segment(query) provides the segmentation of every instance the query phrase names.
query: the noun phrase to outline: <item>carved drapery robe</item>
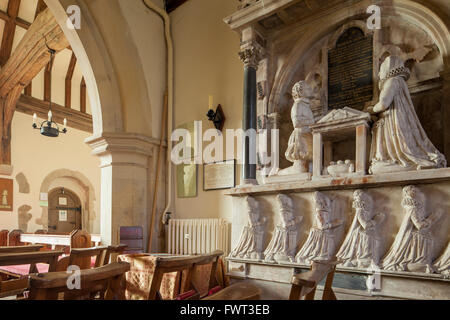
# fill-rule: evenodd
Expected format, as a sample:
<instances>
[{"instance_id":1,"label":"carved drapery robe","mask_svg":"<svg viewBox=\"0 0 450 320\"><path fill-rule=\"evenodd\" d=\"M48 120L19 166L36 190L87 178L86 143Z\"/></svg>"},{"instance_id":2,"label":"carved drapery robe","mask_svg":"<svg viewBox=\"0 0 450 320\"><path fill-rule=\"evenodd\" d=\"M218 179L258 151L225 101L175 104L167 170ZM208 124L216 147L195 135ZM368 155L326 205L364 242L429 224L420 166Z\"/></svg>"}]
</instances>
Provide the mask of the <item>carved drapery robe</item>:
<instances>
[{"instance_id":1,"label":"carved drapery robe","mask_svg":"<svg viewBox=\"0 0 450 320\"><path fill-rule=\"evenodd\" d=\"M436 269L439 273L447 275L450 275L450 244L448 244L446 249L442 255L437 259L434 266L435 266L435 271Z\"/></svg>"},{"instance_id":2,"label":"carved drapery robe","mask_svg":"<svg viewBox=\"0 0 450 320\"><path fill-rule=\"evenodd\" d=\"M357 212L352 223L350 230L345 239L344 242L336 256L341 261L343 266L350 267L368 268L372 264L377 265L380 263L378 250L381 240L376 231L376 227L384 218L384 214L378 214L373 217L369 217L369 212L365 212L364 210L357 210Z\"/></svg>"},{"instance_id":3,"label":"carved drapery robe","mask_svg":"<svg viewBox=\"0 0 450 320\"><path fill-rule=\"evenodd\" d=\"M406 81L409 76L409 70L405 68L401 59L397 57L392 56L387 58L383 63L380 71L381 87L380 100L373 110L380 115L380 119L375 124L373 130L373 136L371 152L371 157L372 165L370 169L370 173L377 173L377 165L396 165L408 170L446 167L446 159L435 147L429 139L420 123L414 108Z\"/></svg>"},{"instance_id":4,"label":"carved drapery robe","mask_svg":"<svg viewBox=\"0 0 450 320\"><path fill-rule=\"evenodd\" d=\"M390 250L383 261L383 266L385 270L402 271L412 271L433 273L434 269L432 266L432 257L434 241L430 229L436 218L434 214L427 218L421 219L418 211L425 208L407 207L405 217L399 232Z\"/></svg>"},{"instance_id":5,"label":"carved drapery robe","mask_svg":"<svg viewBox=\"0 0 450 320\"><path fill-rule=\"evenodd\" d=\"M271 262L275 261L280 262L285 261L294 262L295 255L295 251L297 244L298 231L297 228L298 224L301 222L301 218L296 220L289 221L287 226L280 225L276 227L274 234L271 241L266 249L264 253L265 259L266 261Z\"/></svg>"},{"instance_id":6,"label":"carved drapery robe","mask_svg":"<svg viewBox=\"0 0 450 320\"><path fill-rule=\"evenodd\" d=\"M296 100L292 108L291 115L294 127L294 130L289 138L288 147L286 151L285 156L288 161L293 162L300 160L312 160L312 135L309 128L309 125L314 124L314 117L310 107L310 99L304 97Z\"/></svg>"},{"instance_id":7,"label":"carved drapery robe","mask_svg":"<svg viewBox=\"0 0 450 320\"><path fill-rule=\"evenodd\" d=\"M332 216L334 210L329 209L327 210L322 210L316 211L316 227L311 228L309 235L307 240L301 249L297 254L295 259L299 263L309 264L314 260L332 260L335 256L336 251L339 239L339 232L343 222L338 219L334 219Z\"/></svg>"}]
</instances>

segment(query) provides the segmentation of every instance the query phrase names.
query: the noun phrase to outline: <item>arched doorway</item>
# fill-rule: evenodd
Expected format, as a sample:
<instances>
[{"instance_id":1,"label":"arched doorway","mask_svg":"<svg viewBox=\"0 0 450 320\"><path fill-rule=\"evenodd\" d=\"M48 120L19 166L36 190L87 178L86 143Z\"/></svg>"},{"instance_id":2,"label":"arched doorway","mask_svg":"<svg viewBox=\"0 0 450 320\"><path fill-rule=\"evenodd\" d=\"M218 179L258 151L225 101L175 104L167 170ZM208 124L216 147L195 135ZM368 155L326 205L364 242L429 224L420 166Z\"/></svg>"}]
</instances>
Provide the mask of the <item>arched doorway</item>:
<instances>
[{"instance_id":1,"label":"arched doorway","mask_svg":"<svg viewBox=\"0 0 450 320\"><path fill-rule=\"evenodd\" d=\"M49 202L48 215L48 229L49 233L69 233L73 231L82 229L82 207L80 199L75 193L70 190L63 188L57 188L50 191L48 198Z\"/></svg>"}]
</instances>

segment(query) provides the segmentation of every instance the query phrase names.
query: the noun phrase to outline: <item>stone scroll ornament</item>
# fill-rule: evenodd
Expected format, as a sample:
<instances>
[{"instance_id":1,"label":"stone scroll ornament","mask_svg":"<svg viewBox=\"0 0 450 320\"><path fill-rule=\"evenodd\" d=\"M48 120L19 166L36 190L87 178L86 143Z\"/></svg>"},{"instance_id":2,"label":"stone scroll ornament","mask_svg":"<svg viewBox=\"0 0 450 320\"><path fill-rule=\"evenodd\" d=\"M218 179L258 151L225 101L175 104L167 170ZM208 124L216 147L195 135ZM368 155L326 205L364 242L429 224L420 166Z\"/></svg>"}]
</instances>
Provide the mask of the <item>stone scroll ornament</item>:
<instances>
[{"instance_id":1,"label":"stone scroll ornament","mask_svg":"<svg viewBox=\"0 0 450 320\"><path fill-rule=\"evenodd\" d=\"M318 260L326 261L335 259L335 255L339 240L339 233L344 221L336 217L340 216L339 207L335 200L320 192L315 192L314 197L315 215L316 225L310 231L308 239L296 256L296 262L303 264L308 264Z\"/></svg>"},{"instance_id":2,"label":"stone scroll ornament","mask_svg":"<svg viewBox=\"0 0 450 320\"><path fill-rule=\"evenodd\" d=\"M249 196L245 198L248 221L247 225L243 228L238 245L235 248L230 254L230 258L238 258L254 260L262 260L263 256L262 251L263 253L264 228L267 218L261 217L258 202L252 197Z\"/></svg>"},{"instance_id":3,"label":"stone scroll ornament","mask_svg":"<svg viewBox=\"0 0 450 320\"><path fill-rule=\"evenodd\" d=\"M379 227L385 219L385 213L375 213L373 199L368 193L362 190L356 190L354 193L353 207L355 210L355 216L349 231L340 249L336 255L341 266L348 267L356 267L360 268L379 267L381 255L380 248L381 241L379 233Z\"/></svg>"},{"instance_id":4,"label":"stone scroll ornament","mask_svg":"<svg viewBox=\"0 0 450 320\"><path fill-rule=\"evenodd\" d=\"M379 84L381 92L378 104L367 111L378 115L379 119L374 125L372 137L370 174L382 173L447 167L446 158L435 147L429 139L421 125L413 105L407 83L410 76L410 70L404 66L404 62L398 56L388 56L381 65L379 75L380 80Z\"/></svg>"},{"instance_id":5,"label":"stone scroll ornament","mask_svg":"<svg viewBox=\"0 0 450 320\"><path fill-rule=\"evenodd\" d=\"M292 199L288 196L280 193L277 197L279 208L279 212L281 219L281 223L275 228L272 239L264 253L265 261L268 262L294 262L298 238L298 226L304 217L295 217L293 203Z\"/></svg>"},{"instance_id":6,"label":"stone scroll ornament","mask_svg":"<svg viewBox=\"0 0 450 320\"><path fill-rule=\"evenodd\" d=\"M435 272L433 265L433 254L434 238L431 229L443 213L440 211L428 214L425 209L426 200L424 195L417 186L408 186L403 189L403 196L402 205L405 215L403 222L392 246L390 250L383 261L383 267L385 270L400 271L423 272L431 273Z\"/></svg>"},{"instance_id":7,"label":"stone scroll ornament","mask_svg":"<svg viewBox=\"0 0 450 320\"><path fill-rule=\"evenodd\" d=\"M436 271L440 273L445 275L450 276L450 242L442 255L435 261L434 267Z\"/></svg>"},{"instance_id":8,"label":"stone scroll ornament","mask_svg":"<svg viewBox=\"0 0 450 320\"><path fill-rule=\"evenodd\" d=\"M306 81L300 81L295 84L292 90L292 95L294 99L294 104L291 110L291 116L294 128L289 140L285 156L287 160L293 163L293 166L279 171L277 175L288 175L309 172L309 164L312 160L312 154L313 150L312 137L310 126L315 123L314 116L311 110L311 99L314 95L313 90L307 83Z\"/></svg>"}]
</instances>

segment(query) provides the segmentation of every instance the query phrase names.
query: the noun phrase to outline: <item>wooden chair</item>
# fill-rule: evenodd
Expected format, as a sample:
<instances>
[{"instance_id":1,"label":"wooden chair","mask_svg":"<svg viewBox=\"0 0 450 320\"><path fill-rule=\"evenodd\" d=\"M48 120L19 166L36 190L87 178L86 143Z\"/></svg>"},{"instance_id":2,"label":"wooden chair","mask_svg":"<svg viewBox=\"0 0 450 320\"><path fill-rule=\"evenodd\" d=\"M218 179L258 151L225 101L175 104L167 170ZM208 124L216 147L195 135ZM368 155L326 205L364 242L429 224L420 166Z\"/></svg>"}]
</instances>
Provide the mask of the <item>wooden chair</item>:
<instances>
[{"instance_id":1,"label":"wooden chair","mask_svg":"<svg viewBox=\"0 0 450 320\"><path fill-rule=\"evenodd\" d=\"M98 298L106 300L124 300L123 289L123 279L124 275L130 268L129 264L124 262L116 262L99 268L84 270L81 271L80 279L81 289L70 290L67 285L70 275L65 272L58 272L39 275L30 275L30 300L58 300L58 294L63 293L63 300L77 300L87 298L92 298L98 292L105 292L105 294Z\"/></svg>"},{"instance_id":2,"label":"wooden chair","mask_svg":"<svg viewBox=\"0 0 450 320\"><path fill-rule=\"evenodd\" d=\"M49 272L56 271L58 257L64 252L60 251L55 251L51 252L40 252L4 253L0 254L0 266L25 265L30 265L29 273L36 271L31 269L38 263L44 263L49 265ZM28 286L28 278L24 277L13 277L13 280L1 281L0 279L0 298L15 296L21 294L27 290Z\"/></svg>"},{"instance_id":3,"label":"wooden chair","mask_svg":"<svg viewBox=\"0 0 450 320\"><path fill-rule=\"evenodd\" d=\"M289 300L298 300L304 296L306 300L314 300L317 286L325 277L326 279L322 299L323 300L337 300L334 292L332 289L332 285L334 277L337 261L313 261L311 271L295 275L292 279L292 285Z\"/></svg>"},{"instance_id":4,"label":"wooden chair","mask_svg":"<svg viewBox=\"0 0 450 320\"><path fill-rule=\"evenodd\" d=\"M9 231L7 230L1 230L0 233L0 247L5 246L9 245L8 244L8 237Z\"/></svg>"},{"instance_id":5,"label":"wooden chair","mask_svg":"<svg viewBox=\"0 0 450 320\"><path fill-rule=\"evenodd\" d=\"M22 246L25 244L21 242L20 237L20 236L23 232L20 230L14 230L8 233L8 246Z\"/></svg>"},{"instance_id":6,"label":"wooden chair","mask_svg":"<svg viewBox=\"0 0 450 320\"><path fill-rule=\"evenodd\" d=\"M123 252L126 254L139 253L144 253L144 246L143 231L142 227L120 227L119 234L119 243L127 245L127 249Z\"/></svg>"}]
</instances>

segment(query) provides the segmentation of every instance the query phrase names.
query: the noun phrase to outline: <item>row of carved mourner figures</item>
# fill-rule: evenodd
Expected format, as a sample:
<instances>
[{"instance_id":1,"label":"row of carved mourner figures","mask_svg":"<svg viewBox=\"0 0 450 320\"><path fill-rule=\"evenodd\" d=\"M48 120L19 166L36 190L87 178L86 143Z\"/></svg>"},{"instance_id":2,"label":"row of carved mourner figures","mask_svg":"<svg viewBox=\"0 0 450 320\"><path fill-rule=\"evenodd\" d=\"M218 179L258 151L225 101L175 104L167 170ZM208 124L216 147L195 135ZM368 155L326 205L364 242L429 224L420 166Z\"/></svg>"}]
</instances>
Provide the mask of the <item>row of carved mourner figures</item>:
<instances>
[{"instance_id":1,"label":"row of carved mourner figures","mask_svg":"<svg viewBox=\"0 0 450 320\"><path fill-rule=\"evenodd\" d=\"M355 215L351 226L341 246L341 235L346 224L339 217L339 205L337 200L319 191L314 194L315 224L310 230L308 238L297 254L299 227L302 222L303 217L295 217L293 202L289 196L282 194L277 195L281 223L275 227L272 239L267 248L263 251L266 218L260 216L258 201L250 196L246 198L248 218L248 223L244 228L236 248L231 253L229 257L256 260L263 260L274 263L289 263L308 264L316 260L338 260L339 266L365 269L370 268L397 271L405 271L450 274L450 243L442 255L436 259L433 255L433 248L434 242L431 229L442 215L440 211L428 214L425 210L425 196L417 186L408 186L403 189L402 206L405 214L403 222L393 244L387 254L383 255L381 244L380 225L385 219L385 213L375 213L373 200L368 192L359 189L354 192L353 205Z\"/></svg>"}]
</instances>

